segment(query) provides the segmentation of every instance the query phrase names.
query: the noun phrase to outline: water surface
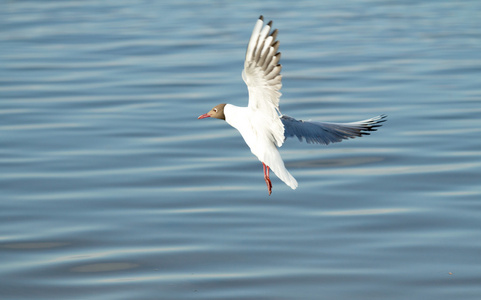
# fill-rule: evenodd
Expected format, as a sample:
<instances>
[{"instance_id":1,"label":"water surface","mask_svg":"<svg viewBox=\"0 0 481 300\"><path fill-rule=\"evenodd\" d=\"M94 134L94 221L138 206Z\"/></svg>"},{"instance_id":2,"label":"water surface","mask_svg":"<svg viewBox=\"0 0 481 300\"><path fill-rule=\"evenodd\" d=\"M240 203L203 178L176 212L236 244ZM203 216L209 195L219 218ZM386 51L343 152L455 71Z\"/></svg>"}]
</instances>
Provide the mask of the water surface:
<instances>
[{"instance_id":1,"label":"water surface","mask_svg":"<svg viewBox=\"0 0 481 300\"><path fill-rule=\"evenodd\" d=\"M7 1L0 13L0 244L0 293L3 299L475 299L481 298L481 88L481 4L477 1L347 1L303 0L288 4L281 1L175 1L169 4L163 2L122 0L118 1ZM268 197L260 162L252 155L238 133L222 121L195 119L220 102L247 105L247 91L240 77L246 44L256 19L262 14L280 30L283 71L282 112L297 118L338 122L356 121L384 113L390 118L379 131L362 138L326 146L301 144L288 139L280 151L288 168L300 184L295 192L273 176L273 195Z\"/></svg>"}]
</instances>

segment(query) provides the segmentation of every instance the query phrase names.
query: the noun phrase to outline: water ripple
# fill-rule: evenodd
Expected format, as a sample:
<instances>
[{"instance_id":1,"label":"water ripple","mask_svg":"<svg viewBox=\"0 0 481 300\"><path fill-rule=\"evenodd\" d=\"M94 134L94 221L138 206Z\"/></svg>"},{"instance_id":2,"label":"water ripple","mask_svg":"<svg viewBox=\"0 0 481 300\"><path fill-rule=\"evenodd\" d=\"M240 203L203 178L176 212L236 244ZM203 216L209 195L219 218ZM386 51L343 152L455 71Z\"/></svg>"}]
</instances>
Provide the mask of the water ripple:
<instances>
[{"instance_id":1,"label":"water ripple","mask_svg":"<svg viewBox=\"0 0 481 300\"><path fill-rule=\"evenodd\" d=\"M285 5L271 1L134 1L4 1L0 14L0 116L0 256L0 293L3 299L265 299L413 299L478 299L481 294L479 262L481 150L480 85L481 21L479 1L325 1L303 0ZM287 139L280 151L289 170L300 184L294 191L272 174L273 194L268 195L260 162L252 155L239 134L224 121L195 119L218 103L247 104L248 92L240 76L246 43L256 18L261 13L279 29L283 67L282 112L297 118L331 122L349 122L388 113L388 122L369 136L327 146L302 144Z\"/></svg>"}]
</instances>

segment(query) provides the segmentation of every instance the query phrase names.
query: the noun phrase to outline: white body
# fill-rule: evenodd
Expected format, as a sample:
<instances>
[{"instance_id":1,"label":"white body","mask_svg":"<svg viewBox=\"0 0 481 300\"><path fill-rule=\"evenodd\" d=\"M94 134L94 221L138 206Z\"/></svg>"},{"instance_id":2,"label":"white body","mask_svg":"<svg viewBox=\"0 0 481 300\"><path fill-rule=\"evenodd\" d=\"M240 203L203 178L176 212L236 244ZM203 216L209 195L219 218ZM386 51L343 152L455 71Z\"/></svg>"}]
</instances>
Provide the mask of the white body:
<instances>
[{"instance_id":1,"label":"white body","mask_svg":"<svg viewBox=\"0 0 481 300\"><path fill-rule=\"evenodd\" d=\"M229 104L227 104L224 109L225 118L227 123L238 130L254 155L262 162L269 166L274 173L285 183L293 189L297 188L298 184L295 178L290 174L286 168L278 150L276 144L281 146L284 139L284 128L280 119L276 114L273 119L271 114L265 113L261 110L252 109L249 107L240 107ZM279 130L279 124L280 122L281 130Z\"/></svg>"}]
</instances>

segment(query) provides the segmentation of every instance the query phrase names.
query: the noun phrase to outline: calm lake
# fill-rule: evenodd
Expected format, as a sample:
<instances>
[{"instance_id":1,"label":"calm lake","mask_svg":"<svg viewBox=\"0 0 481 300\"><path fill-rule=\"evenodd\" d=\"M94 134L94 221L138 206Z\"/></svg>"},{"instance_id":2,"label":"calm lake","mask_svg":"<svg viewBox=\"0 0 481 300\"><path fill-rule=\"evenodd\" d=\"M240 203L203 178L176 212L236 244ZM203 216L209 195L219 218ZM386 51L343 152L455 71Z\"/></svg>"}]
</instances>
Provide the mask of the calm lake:
<instances>
[{"instance_id":1,"label":"calm lake","mask_svg":"<svg viewBox=\"0 0 481 300\"><path fill-rule=\"evenodd\" d=\"M481 1L403 1L375 0L223 1L219 0L139 1L2 1L0 13L0 299L86 299L97 300L136 299L424 299L481 299ZM298 119L348 123L387 113L388 121L372 135L326 146L287 140L280 150L287 167L300 184L294 191L272 174L273 194L268 196L261 163L253 156L237 131L221 120L196 118L221 102L247 106L247 89L241 77L246 46L256 20L261 14L278 28L283 67L282 112Z\"/></svg>"}]
</instances>

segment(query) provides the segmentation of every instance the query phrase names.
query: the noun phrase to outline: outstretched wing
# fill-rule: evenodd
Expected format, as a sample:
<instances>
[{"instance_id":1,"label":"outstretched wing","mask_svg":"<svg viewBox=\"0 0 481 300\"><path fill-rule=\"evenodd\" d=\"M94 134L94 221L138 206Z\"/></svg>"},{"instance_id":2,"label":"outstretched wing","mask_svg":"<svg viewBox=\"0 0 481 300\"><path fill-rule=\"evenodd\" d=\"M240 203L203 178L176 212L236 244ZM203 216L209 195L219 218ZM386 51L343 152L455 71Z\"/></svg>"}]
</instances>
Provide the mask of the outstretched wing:
<instances>
[{"instance_id":1,"label":"outstretched wing","mask_svg":"<svg viewBox=\"0 0 481 300\"><path fill-rule=\"evenodd\" d=\"M318 122L297 120L284 114L281 119L285 129L285 138L293 137L295 136L302 142L303 138L308 143L315 143L328 145L329 143L340 142L345 139L348 139L358 137L365 135L369 135L371 131L376 131L378 127L382 126L382 123L386 121L386 115L382 115L369 119L361 121L349 123L338 123Z\"/></svg>"},{"instance_id":2,"label":"outstretched wing","mask_svg":"<svg viewBox=\"0 0 481 300\"><path fill-rule=\"evenodd\" d=\"M264 26L263 16L260 16L254 28L247 47L243 73L242 71L242 77L248 88L249 94L249 102L248 107L261 113L272 129L269 133L278 147L284 142L283 126L279 118L279 99L281 95L280 90L282 86L281 79L281 65L278 63L282 54L278 53L279 41L276 40L277 34L277 29L271 32L272 20Z\"/></svg>"},{"instance_id":3,"label":"outstretched wing","mask_svg":"<svg viewBox=\"0 0 481 300\"><path fill-rule=\"evenodd\" d=\"M279 62L281 55L278 51L279 41L276 40L277 33L277 29L271 32L272 21L263 27L263 16L260 16L255 26L248 44L245 60L244 68L242 76L249 90L249 107L260 109L270 109L279 110L279 99L281 95L279 91L282 85L281 80L282 77L280 73L281 69Z\"/></svg>"}]
</instances>

